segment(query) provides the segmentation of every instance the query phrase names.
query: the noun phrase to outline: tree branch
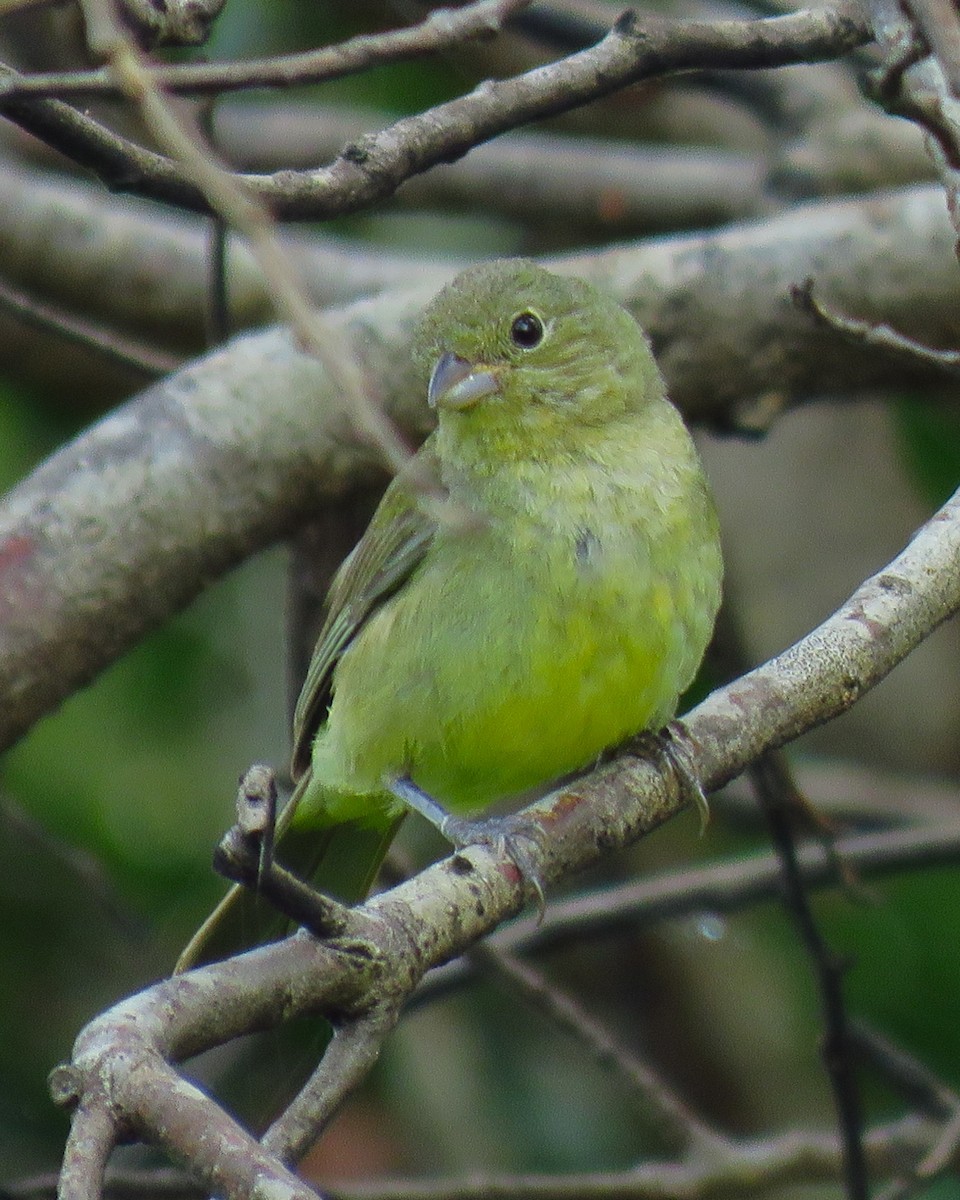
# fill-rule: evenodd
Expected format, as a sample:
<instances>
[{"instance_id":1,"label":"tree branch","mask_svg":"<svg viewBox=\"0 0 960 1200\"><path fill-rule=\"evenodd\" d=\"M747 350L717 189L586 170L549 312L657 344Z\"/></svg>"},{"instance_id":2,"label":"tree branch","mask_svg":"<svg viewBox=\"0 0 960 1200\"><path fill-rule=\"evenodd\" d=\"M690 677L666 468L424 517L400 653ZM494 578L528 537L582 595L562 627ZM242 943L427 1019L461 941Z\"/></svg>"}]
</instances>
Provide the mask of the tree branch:
<instances>
[{"instance_id":1,"label":"tree branch","mask_svg":"<svg viewBox=\"0 0 960 1200\"><path fill-rule=\"evenodd\" d=\"M214 62L152 65L148 71L153 84L175 95L220 95L232 91L253 88L286 88L327 82L389 63L406 61L441 51L470 40L495 36L510 13L529 4L531 0L479 0L454 9L437 9L416 25L384 33L360 35L342 43L313 51L234 62ZM6 98L123 96L122 88L108 67L94 70L11 75L0 81L0 103Z\"/></svg>"},{"instance_id":2,"label":"tree branch","mask_svg":"<svg viewBox=\"0 0 960 1200\"><path fill-rule=\"evenodd\" d=\"M802 1129L764 1138L742 1139L728 1159L705 1159L679 1163L645 1162L625 1171L579 1175L478 1175L432 1179L424 1182L398 1179L361 1184L352 1181L334 1184L338 1200L481 1200L492 1195L516 1200L675 1200L679 1197L695 1197L699 1200L726 1200L728 1196L764 1198L792 1184L836 1183L840 1172L840 1152L835 1137ZM872 1130L864 1141L868 1164L875 1175L884 1176L915 1157L921 1145L929 1145L929 1124L907 1119L892 1125Z\"/></svg>"},{"instance_id":3,"label":"tree branch","mask_svg":"<svg viewBox=\"0 0 960 1200\"><path fill-rule=\"evenodd\" d=\"M457 955L521 908L527 888L515 866L480 845L458 853L351 912L352 931L325 943L302 934L159 984L123 1002L93 1022L78 1037L71 1066L58 1069L58 1096L76 1103L71 1146L83 1146L89 1162L104 1163L117 1133L129 1131L186 1161L205 1185L236 1198L254 1197L265 1171L292 1187L245 1132L166 1065L237 1036L306 1014L361 1015L410 994L426 970ZM741 771L758 756L849 708L944 620L960 607L960 492L918 531L904 551L878 574L867 580L835 614L790 649L709 697L676 725L696 777L710 791ZM633 842L685 806L690 788L682 788L674 773L626 748L618 757L531 806L525 813L549 834L530 850L540 879L550 884ZM68 1200L82 1193L68 1189Z\"/></svg>"},{"instance_id":4,"label":"tree branch","mask_svg":"<svg viewBox=\"0 0 960 1200\"><path fill-rule=\"evenodd\" d=\"M792 1183L835 1183L840 1173L839 1145L831 1135L797 1129L768 1137L740 1140L732 1162L644 1163L626 1171L589 1175L480 1176L439 1178L429 1180L383 1179L368 1183L353 1179L333 1182L333 1193L341 1200L448 1200L491 1196L548 1200L554 1197L590 1200L676 1200L681 1196L693 1196L701 1200L726 1200L734 1187L737 1197L767 1197L772 1189ZM870 1131L865 1142L868 1164L876 1177L885 1177L903 1168L904 1163L915 1161L933 1141L937 1127L931 1122L908 1118ZM106 1175L102 1195L105 1200L201 1200L206 1193L182 1172L166 1170L113 1170ZM5 1188L13 1200L56 1200L57 1178L49 1174L14 1181Z\"/></svg>"},{"instance_id":5,"label":"tree branch","mask_svg":"<svg viewBox=\"0 0 960 1200\"><path fill-rule=\"evenodd\" d=\"M438 163L456 160L474 146L522 124L563 113L640 81L698 67L754 69L835 58L867 42L870 32L853 0L830 9L805 10L786 16L743 21L691 22L656 21L640 28L633 17L624 17L598 45L512 78L482 84L473 91L416 116L404 118L379 133L347 146L332 165L308 171L284 171L268 176L242 176L243 184L280 219L320 220L353 213L391 195L407 179ZM176 163L125 140L62 101L28 98L0 100L0 113L98 175L112 189L132 192L189 209L208 211L208 199Z\"/></svg>"},{"instance_id":6,"label":"tree branch","mask_svg":"<svg viewBox=\"0 0 960 1200\"><path fill-rule=\"evenodd\" d=\"M780 863L776 856L764 854L659 874L551 902L541 922L534 926L525 921L501 928L488 939L491 947L518 954L541 953L586 939L637 931L659 921L703 912L734 913L763 901L778 901L783 896ZM951 823L839 837L835 844L835 853L859 875L871 877L954 864L960 859L960 824ZM418 1005L463 985L477 973L468 959L459 959L432 972L421 985L412 1002ZM836 865L820 843L800 845L798 855L803 878L807 888L820 888L836 884Z\"/></svg>"}]
</instances>

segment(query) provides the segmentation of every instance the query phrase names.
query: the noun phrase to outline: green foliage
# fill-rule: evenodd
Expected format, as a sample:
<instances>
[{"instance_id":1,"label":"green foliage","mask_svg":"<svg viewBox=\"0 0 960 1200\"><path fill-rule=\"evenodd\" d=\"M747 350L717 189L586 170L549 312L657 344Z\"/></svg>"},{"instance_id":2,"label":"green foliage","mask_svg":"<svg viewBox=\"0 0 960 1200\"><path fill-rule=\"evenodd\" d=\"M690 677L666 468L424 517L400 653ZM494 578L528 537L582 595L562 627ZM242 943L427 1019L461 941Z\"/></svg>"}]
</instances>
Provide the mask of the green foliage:
<instances>
[{"instance_id":1,"label":"green foliage","mask_svg":"<svg viewBox=\"0 0 960 1200\"><path fill-rule=\"evenodd\" d=\"M893 405L894 422L900 442L906 467L922 493L933 504L938 506L945 502L960 483L960 405L955 401L944 401L938 404L927 398L903 397Z\"/></svg>"}]
</instances>

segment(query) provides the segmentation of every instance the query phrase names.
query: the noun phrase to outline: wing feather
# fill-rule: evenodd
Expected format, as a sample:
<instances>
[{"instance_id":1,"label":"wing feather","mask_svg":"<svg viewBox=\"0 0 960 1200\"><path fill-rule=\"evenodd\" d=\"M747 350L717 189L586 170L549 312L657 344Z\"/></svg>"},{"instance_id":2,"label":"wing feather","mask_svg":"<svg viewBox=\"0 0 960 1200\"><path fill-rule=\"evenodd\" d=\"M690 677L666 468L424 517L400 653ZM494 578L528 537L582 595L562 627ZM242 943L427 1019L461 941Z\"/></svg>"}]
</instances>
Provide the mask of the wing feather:
<instances>
[{"instance_id":1,"label":"wing feather","mask_svg":"<svg viewBox=\"0 0 960 1200\"><path fill-rule=\"evenodd\" d=\"M295 710L293 726L293 775L297 779L309 765L313 738L324 718L331 699L332 678L337 662L373 612L406 581L425 556L436 531L436 522L417 501L417 495L406 473L399 474L391 482L359 543L344 561L331 584L326 603L327 611ZM436 456L429 441L417 456L416 476L422 479L424 467L433 472Z\"/></svg>"}]
</instances>

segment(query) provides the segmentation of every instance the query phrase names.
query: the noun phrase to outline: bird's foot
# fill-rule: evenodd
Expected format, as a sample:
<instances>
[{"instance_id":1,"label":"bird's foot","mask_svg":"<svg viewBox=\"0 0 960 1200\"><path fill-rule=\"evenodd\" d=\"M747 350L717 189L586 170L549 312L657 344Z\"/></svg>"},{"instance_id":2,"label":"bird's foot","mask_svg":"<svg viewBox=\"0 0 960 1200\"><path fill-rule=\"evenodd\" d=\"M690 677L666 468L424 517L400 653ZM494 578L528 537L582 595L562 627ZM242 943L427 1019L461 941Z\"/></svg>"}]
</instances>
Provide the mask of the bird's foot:
<instances>
[{"instance_id":1,"label":"bird's foot","mask_svg":"<svg viewBox=\"0 0 960 1200\"><path fill-rule=\"evenodd\" d=\"M682 798L697 810L700 820L700 834L704 833L709 822L710 814L709 804L696 772L689 744L689 735L681 720L670 721L661 731L649 731L639 734L638 748L669 769L676 779Z\"/></svg>"},{"instance_id":2,"label":"bird's foot","mask_svg":"<svg viewBox=\"0 0 960 1200\"><path fill-rule=\"evenodd\" d=\"M432 797L407 777L399 777L389 782L388 786L393 795L432 824L445 839L458 850L474 845L483 845L511 861L532 893L541 919L545 910L545 899L536 852L543 846L546 835L538 824L517 814L474 820L459 818L449 813Z\"/></svg>"},{"instance_id":3,"label":"bird's foot","mask_svg":"<svg viewBox=\"0 0 960 1200\"><path fill-rule=\"evenodd\" d=\"M220 842L214 856L214 867L221 874L267 900L284 916L321 938L341 935L349 923L349 909L282 867L274 855L277 808L277 787L273 769L256 763L241 778L237 798L237 821ZM181 957L181 963L191 960L194 943L200 944L205 935L206 923ZM218 907L210 920L215 920L220 912Z\"/></svg>"}]
</instances>

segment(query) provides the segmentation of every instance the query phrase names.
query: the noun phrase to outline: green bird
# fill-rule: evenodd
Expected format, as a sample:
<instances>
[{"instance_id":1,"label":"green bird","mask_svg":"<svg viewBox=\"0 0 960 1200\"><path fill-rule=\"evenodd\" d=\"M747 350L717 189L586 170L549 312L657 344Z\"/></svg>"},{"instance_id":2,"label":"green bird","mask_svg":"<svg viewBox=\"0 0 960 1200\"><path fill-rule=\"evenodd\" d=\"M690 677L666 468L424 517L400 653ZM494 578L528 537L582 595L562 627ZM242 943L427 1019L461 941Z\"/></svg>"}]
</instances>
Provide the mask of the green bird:
<instances>
[{"instance_id":1,"label":"green bird","mask_svg":"<svg viewBox=\"0 0 960 1200\"><path fill-rule=\"evenodd\" d=\"M332 894L353 903L365 895L412 796L468 819L592 764L603 751L644 730L657 730L670 719L708 644L720 600L722 564L715 510L696 450L665 389L646 338L630 315L611 298L581 280L557 276L526 260L502 260L467 269L439 293L424 312L415 339L415 356L430 374L428 399L438 416L437 428L387 489L361 540L339 569L328 594L326 616L294 716L293 772L299 783L277 823L277 857ZM235 887L193 939L178 963L179 970L216 954L225 926L242 927L241 911L252 894ZM432 479L448 501L423 502L423 479Z\"/></svg>"}]
</instances>

